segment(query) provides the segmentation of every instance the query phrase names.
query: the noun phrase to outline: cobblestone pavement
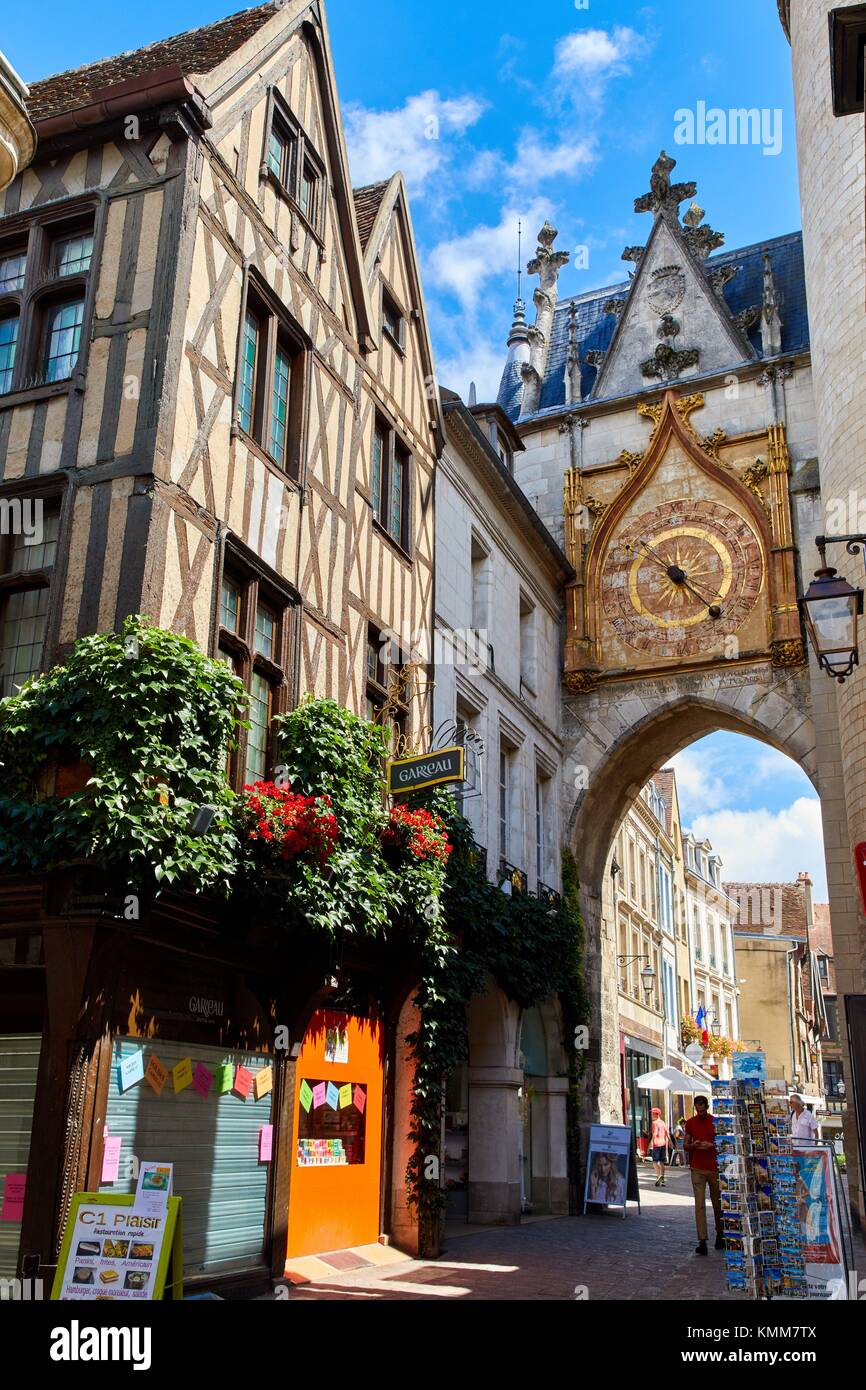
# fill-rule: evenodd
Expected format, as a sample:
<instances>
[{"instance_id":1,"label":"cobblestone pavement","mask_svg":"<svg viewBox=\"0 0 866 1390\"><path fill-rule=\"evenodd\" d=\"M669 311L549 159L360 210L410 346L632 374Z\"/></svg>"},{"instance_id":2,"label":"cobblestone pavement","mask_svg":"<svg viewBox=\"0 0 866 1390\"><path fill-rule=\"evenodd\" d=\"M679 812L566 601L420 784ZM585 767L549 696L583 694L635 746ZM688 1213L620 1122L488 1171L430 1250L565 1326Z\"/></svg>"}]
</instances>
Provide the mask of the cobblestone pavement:
<instances>
[{"instance_id":1,"label":"cobblestone pavement","mask_svg":"<svg viewBox=\"0 0 866 1390\"><path fill-rule=\"evenodd\" d=\"M538 1219L515 1227L475 1228L469 1233L457 1234L458 1228L449 1228L442 1257L434 1261L414 1261L378 1268L344 1272L292 1290L290 1299L386 1299L573 1300L580 1285L590 1301L611 1299L654 1300L737 1301L742 1297L726 1291L722 1254L712 1249L712 1214L708 1203L710 1248L708 1258L695 1256L694 1209L688 1170L668 1169L665 1189L655 1190L651 1168L640 1171L641 1212L631 1203L625 1221L618 1211L577 1218Z\"/></svg>"}]
</instances>

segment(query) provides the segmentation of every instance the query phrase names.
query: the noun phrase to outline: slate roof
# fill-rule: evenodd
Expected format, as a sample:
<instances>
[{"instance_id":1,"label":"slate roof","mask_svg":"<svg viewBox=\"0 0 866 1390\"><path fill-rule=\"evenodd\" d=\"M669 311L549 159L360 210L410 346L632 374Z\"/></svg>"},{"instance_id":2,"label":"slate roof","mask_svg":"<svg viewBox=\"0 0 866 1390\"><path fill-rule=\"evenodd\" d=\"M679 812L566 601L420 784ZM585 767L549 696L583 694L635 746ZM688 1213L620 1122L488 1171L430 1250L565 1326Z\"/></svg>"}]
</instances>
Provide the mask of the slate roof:
<instances>
[{"instance_id":1,"label":"slate roof","mask_svg":"<svg viewBox=\"0 0 866 1390\"><path fill-rule=\"evenodd\" d=\"M793 353L809 349L809 340L802 242L802 233L796 232L709 257L705 264L707 273L731 264L739 269L722 293L732 315L761 302L763 283L763 254L769 252L777 291L782 328L782 353ZM631 283L628 279L617 284L560 300L555 313L538 415L563 409L565 402L565 368L568 340L569 306L576 305L576 335L581 364L581 399L588 399L597 371L582 361L588 351L607 351L617 325L617 315L603 312L603 305L610 299L626 299ZM498 400L513 420L519 416L520 379L505 368ZM762 348L757 324L748 337L760 357ZM646 389L648 383L641 382L634 389Z\"/></svg>"},{"instance_id":2,"label":"slate roof","mask_svg":"<svg viewBox=\"0 0 866 1390\"><path fill-rule=\"evenodd\" d=\"M215 68L265 24L281 7L272 1L236 13L212 24L196 28L138 49L107 58L29 83L28 112L33 122L56 116L90 103L96 93L115 84L175 64L180 66L185 75L206 73Z\"/></svg>"},{"instance_id":3,"label":"slate roof","mask_svg":"<svg viewBox=\"0 0 866 1390\"><path fill-rule=\"evenodd\" d=\"M365 250L378 212L385 193L389 185L390 180L385 180L373 184L353 189L353 196L362 250Z\"/></svg>"},{"instance_id":4,"label":"slate roof","mask_svg":"<svg viewBox=\"0 0 866 1390\"><path fill-rule=\"evenodd\" d=\"M659 794L663 798L665 805L665 831L670 836L672 832L672 815L674 794L675 772L671 767L658 770L651 779L654 783Z\"/></svg>"}]
</instances>

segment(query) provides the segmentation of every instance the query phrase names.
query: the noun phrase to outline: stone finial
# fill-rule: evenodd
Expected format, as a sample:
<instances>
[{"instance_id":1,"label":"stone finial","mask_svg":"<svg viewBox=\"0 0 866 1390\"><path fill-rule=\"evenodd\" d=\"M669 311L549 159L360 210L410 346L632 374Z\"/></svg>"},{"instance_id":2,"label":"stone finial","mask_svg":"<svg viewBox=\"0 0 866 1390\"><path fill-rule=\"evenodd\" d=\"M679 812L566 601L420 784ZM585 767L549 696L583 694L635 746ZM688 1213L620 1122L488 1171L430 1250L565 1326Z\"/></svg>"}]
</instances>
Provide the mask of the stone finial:
<instances>
[{"instance_id":1,"label":"stone finial","mask_svg":"<svg viewBox=\"0 0 866 1390\"><path fill-rule=\"evenodd\" d=\"M740 267L737 266L727 265L714 270L709 273L707 277L712 287L714 292L720 299L724 299L723 293L725 285L729 283L739 272Z\"/></svg>"},{"instance_id":2,"label":"stone finial","mask_svg":"<svg viewBox=\"0 0 866 1390\"><path fill-rule=\"evenodd\" d=\"M779 301L769 253L765 252L763 256L763 291L761 311L761 326L762 348L765 357L775 356L782 351L781 334L782 324L779 313Z\"/></svg>"},{"instance_id":3,"label":"stone finial","mask_svg":"<svg viewBox=\"0 0 866 1390\"><path fill-rule=\"evenodd\" d=\"M647 249L643 246L627 246L623 251L621 259L628 262L632 262L638 266Z\"/></svg>"},{"instance_id":4,"label":"stone finial","mask_svg":"<svg viewBox=\"0 0 866 1390\"><path fill-rule=\"evenodd\" d=\"M658 159L652 167L650 183L650 192L636 199L634 205L636 212L652 212L657 215L678 215L679 204L685 199L695 196L697 185L693 182L671 184L670 175L677 162L662 150Z\"/></svg>"},{"instance_id":5,"label":"stone finial","mask_svg":"<svg viewBox=\"0 0 866 1390\"><path fill-rule=\"evenodd\" d=\"M696 228L703 220L705 213L704 209L700 208L695 200L682 218L685 226L692 228Z\"/></svg>"},{"instance_id":6,"label":"stone finial","mask_svg":"<svg viewBox=\"0 0 866 1390\"><path fill-rule=\"evenodd\" d=\"M569 252L552 252L552 245L558 235L558 231L546 220L538 236L538 244L535 257L527 264L528 273L539 275L541 288L546 292L555 288L561 268L569 261Z\"/></svg>"},{"instance_id":7,"label":"stone finial","mask_svg":"<svg viewBox=\"0 0 866 1390\"><path fill-rule=\"evenodd\" d=\"M567 405L580 398L579 357L577 341L577 307L573 300L568 309L567 346L565 372L565 401Z\"/></svg>"}]
</instances>

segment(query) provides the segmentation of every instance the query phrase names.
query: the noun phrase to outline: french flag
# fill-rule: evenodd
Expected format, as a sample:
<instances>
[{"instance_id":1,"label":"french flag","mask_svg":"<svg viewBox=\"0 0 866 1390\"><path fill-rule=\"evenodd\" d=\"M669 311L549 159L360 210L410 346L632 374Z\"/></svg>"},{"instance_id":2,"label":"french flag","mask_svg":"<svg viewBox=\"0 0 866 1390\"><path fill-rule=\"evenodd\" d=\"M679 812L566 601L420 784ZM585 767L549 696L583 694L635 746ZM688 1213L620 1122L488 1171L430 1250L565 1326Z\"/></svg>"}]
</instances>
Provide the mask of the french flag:
<instances>
[{"instance_id":1,"label":"french flag","mask_svg":"<svg viewBox=\"0 0 866 1390\"><path fill-rule=\"evenodd\" d=\"M700 1006L695 1016L695 1021L697 1026L701 1032L701 1041L703 1046L708 1046L709 1034L705 1024L707 1013L705 1006Z\"/></svg>"}]
</instances>

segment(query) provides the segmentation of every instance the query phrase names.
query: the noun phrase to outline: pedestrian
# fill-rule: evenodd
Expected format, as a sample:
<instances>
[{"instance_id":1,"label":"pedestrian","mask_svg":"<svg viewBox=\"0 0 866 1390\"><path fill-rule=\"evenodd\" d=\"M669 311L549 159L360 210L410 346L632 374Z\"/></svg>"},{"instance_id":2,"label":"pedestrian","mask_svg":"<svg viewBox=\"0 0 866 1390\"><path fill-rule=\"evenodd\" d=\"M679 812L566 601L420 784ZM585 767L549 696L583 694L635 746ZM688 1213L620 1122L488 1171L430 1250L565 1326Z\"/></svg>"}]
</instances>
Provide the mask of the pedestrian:
<instances>
[{"instance_id":1,"label":"pedestrian","mask_svg":"<svg viewBox=\"0 0 866 1390\"><path fill-rule=\"evenodd\" d=\"M656 1173L655 1187L665 1186L665 1168L667 1156L667 1149L671 1142L670 1134L667 1126L662 1118L660 1109L654 1107L651 1112L651 1154Z\"/></svg>"},{"instance_id":2,"label":"pedestrian","mask_svg":"<svg viewBox=\"0 0 866 1390\"><path fill-rule=\"evenodd\" d=\"M716 1235L715 1249L724 1249L721 1205L714 1122L709 1113L707 1098L698 1094L694 1100L695 1114L685 1122L685 1149L688 1154L695 1205L695 1217L698 1242L695 1253L700 1256L707 1256L706 1190L709 1186L713 1209Z\"/></svg>"},{"instance_id":3,"label":"pedestrian","mask_svg":"<svg viewBox=\"0 0 866 1390\"><path fill-rule=\"evenodd\" d=\"M802 1096L794 1092L789 1099L789 1105L792 1113L791 1118L791 1139L813 1142L817 1141L818 1135L818 1128L814 1116L804 1105Z\"/></svg>"},{"instance_id":4,"label":"pedestrian","mask_svg":"<svg viewBox=\"0 0 866 1390\"><path fill-rule=\"evenodd\" d=\"M670 1166L685 1166L685 1160L684 1143L685 1137L684 1118L681 1116L677 1121L673 1134L673 1142L674 1146L671 1155Z\"/></svg>"}]
</instances>

